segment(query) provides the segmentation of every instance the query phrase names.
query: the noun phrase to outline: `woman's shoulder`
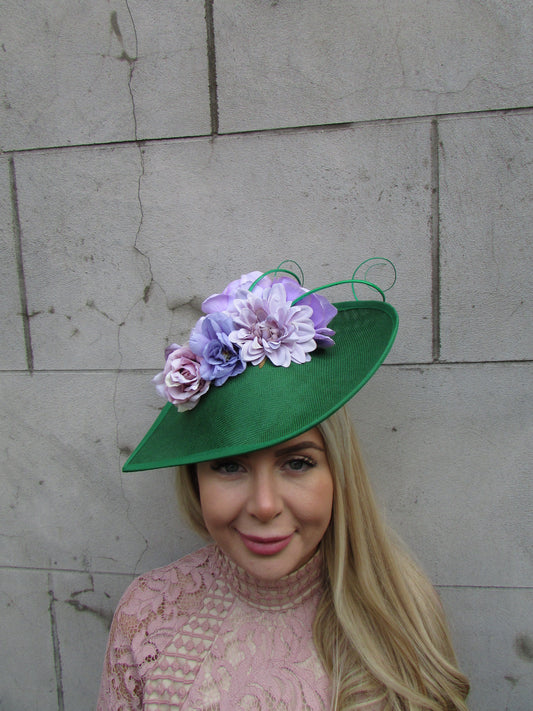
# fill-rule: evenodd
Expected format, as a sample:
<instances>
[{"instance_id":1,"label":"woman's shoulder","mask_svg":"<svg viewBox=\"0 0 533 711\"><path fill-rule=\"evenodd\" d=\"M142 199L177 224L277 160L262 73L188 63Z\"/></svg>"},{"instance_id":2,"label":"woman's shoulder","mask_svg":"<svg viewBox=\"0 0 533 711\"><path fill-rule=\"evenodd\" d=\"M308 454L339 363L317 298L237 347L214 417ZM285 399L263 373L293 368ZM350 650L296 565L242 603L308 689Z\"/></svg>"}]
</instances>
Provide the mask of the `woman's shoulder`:
<instances>
[{"instance_id":1,"label":"woman's shoulder","mask_svg":"<svg viewBox=\"0 0 533 711\"><path fill-rule=\"evenodd\" d=\"M214 546L208 546L173 563L145 573L132 582L123 594L114 615L109 638L103 677L99 709L126 708L118 702L128 699L127 708L140 708L139 701L146 675L156 662L162 652L201 605L216 578L214 574Z\"/></svg>"},{"instance_id":2,"label":"woman's shoulder","mask_svg":"<svg viewBox=\"0 0 533 711\"><path fill-rule=\"evenodd\" d=\"M215 579L214 566L214 545L208 545L170 564L148 571L137 578L128 586L119 603L117 611L127 616L131 615L137 618L151 618L154 614L158 615L171 606L174 612L189 612L200 604L205 594L211 587Z\"/></svg>"}]
</instances>

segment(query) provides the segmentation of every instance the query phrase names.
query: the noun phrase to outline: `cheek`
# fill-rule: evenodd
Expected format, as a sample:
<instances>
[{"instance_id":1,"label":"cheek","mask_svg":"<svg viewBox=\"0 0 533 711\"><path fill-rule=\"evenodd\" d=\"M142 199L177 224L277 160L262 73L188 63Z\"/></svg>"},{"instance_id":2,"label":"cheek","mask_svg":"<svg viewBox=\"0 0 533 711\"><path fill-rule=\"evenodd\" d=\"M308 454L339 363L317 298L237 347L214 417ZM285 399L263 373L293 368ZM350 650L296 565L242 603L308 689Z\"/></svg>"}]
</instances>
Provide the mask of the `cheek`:
<instances>
[{"instance_id":1,"label":"cheek","mask_svg":"<svg viewBox=\"0 0 533 711\"><path fill-rule=\"evenodd\" d=\"M233 520L238 510L238 497L235 492L231 492L231 487L218 483L207 477L198 476L200 500L201 509L205 524L209 532L211 533L218 528L225 526Z\"/></svg>"},{"instance_id":2,"label":"cheek","mask_svg":"<svg viewBox=\"0 0 533 711\"><path fill-rule=\"evenodd\" d=\"M302 521L320 528L326 529L330 521L333 507L333 484L331 476L323 476L312 488L307 494L300 497L296 502L300 512L300 517Z\"/></svg>"},{"instance_id":3,"label":"cheek","mask_svg":"<svg viewBox=\"0 0 533 711\"><path fill-rule=\"evenodd\" d=\"M324 530L328 527L332 516L333 506L333 487L331 483L327 486L324 486L324 490L317 503L320 516L321 525L323 526Z\"/></svg>"}]
</instances>

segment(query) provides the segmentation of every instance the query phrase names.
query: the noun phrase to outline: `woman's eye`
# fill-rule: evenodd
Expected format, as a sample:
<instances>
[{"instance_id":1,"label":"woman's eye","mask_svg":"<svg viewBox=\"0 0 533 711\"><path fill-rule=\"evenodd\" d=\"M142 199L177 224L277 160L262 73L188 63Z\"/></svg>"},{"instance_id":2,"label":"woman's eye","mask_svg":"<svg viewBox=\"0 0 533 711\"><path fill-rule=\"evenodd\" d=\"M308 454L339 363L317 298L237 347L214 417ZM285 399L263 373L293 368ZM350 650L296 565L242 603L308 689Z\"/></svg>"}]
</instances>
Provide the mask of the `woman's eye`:
<instances>
[{"instance_id":1,"label":"woman's eye","mask_svg":"<svg viewBox=\"0 0 533 711\"><path fill-rule=\"evenodd\" d=\"M224 474L232 474L240 472L240 464L237 462L229 461L227 462L216 462L211 465L211 468L215 471Z\"/></svg>"},{"instance_id":2,"label":"woman's eye","mask_svg":"<svg viewBox=\"0 0 533 711\"><path fill-rule=\"evenodd\" d=\"M296 458L288 461L287 466L292 471L305 471L311 467L316 466L314 460L310 458Z\"/></svg>"}]
</instances>

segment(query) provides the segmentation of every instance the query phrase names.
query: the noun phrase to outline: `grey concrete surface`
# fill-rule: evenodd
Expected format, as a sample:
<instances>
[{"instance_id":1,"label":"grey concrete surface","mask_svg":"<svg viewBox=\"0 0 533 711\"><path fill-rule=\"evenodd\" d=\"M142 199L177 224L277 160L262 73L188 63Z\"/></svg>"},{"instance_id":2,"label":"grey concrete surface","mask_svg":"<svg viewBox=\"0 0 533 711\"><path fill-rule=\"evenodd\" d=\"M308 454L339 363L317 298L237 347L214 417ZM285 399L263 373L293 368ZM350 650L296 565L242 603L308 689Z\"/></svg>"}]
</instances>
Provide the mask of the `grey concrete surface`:
<instances>
[{"instance_id":1,"label":"grey concrete surface","mask_svg":"<svg viewBox=\"0 0 533 711\"><path fill-rule=\"evenodd\" d=\"M149 4L138 0L82 0L76 3L3 0L2 5L2 24L0 36L3 52L3 99L0 111L0 146L5 150L102 143L140 139L203 134L210 131L210 122L205 22L203 2L151 0Z\"/></svg>"},{"instance_id":2,"label":"grey concrete surface","mask_svg":"<svg viewBox=\"0 0 533 711\"><path fill-rule=\"evenodd\" d=\"M479 588L495 586L528 588L533 572L531 553L531 503L530 454L533 426L530 420L532 379L529 363L488 364L385 366L352 401L350 408L362 442L376 491L392 525L415 552L435 583Z\"/></svg>"},{"instance_id":3,"label":"grey concrete surface","mask_svg":"<svg viewBox=\"0 0 533 711\"><path fill-rule=\"evenodd\" d=\"M442 249L441 298L442 358L451 361L508 360L532 359L533 353L533 302L531 226L533 219L533 115L527 113L495 118L468 117L461 121L442 120L439 131L441 143L441 185L440 196Z\"/></svg>"},{"instance_id":4,"label":"grey concrete surface","mask_svg":"<svg viewBox=\"0 0 533 711\"><path fill-rule=\"evenodd\" d=\"M225 132L293 126L326 124L397 117L442 114L528 106L533 104L531 24L533 17L533 7L528 0L469 2L458 0L403 0L348 2L344 0L296 0L289 2L242 2L238 0L225 0L215 3L215 19L217 31L217 74L220 102L220 127Z\"/></svg>"},{"instance_id":5,"label":"grey concrete surface","mask_svg":"<svg viewBox=\"0 0 533 711\"><path fill-rule=\"evenodd\" d=\"M494 588L439 588L440 595L451 622L451 630L456 646L457 655L465 671L473 681L469 707L486 711L501 711L507 709L530 710L533 696L533 678L531 671L533 640L531 633L531 589Z\"/></svg>"}]
</instances>

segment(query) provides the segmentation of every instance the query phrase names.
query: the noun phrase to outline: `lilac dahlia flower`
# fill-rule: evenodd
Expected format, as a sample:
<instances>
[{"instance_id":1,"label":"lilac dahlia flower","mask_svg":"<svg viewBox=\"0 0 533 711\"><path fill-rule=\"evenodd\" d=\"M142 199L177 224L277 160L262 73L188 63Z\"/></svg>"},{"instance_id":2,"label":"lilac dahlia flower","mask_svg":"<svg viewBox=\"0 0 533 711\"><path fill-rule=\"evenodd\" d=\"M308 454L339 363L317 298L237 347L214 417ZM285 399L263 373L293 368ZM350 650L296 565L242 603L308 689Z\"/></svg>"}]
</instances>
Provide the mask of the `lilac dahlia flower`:
<instances>
[{"instance_id":1,"label":"lilac dahlia flower","mask_svg":"<svg viewBox=\"0 0 533 711\"><path fill-rule=\"evenodd\" d=\"M246 299L236 299L234 303L237 313L233 320L236 328L230 335L230 340L240 347L243 360L258 365L267 357L276 366L288 367L291 362L302 363L310 360L309 353L317 347L314 339L315 329L312 319L312 309L308 306L299 304L293 307L288 300L285 288L282 283L276 282L270 287L246 293Z\"/></svg>"},{"instance_id":2,"label":"lilac dahlia flower","mask_svg":"<svg viewBox=\"0 0 533 711\"><path fill-rule=\"evenodd\" d=\"M195 354L186 346L182 347L176 344L172 344L165 350L166 360L164 370L156 375L152 380L159 394L177 407L178 411L182 412L193 409L202 395L209 389L210 383L202 378L200 374L200 364Z\"/></svg>"},{"instance_id":3,"label":"lilac dahlia flower","mask_svg":"<svg viewBox=\"0 0 533 711\"><path fill-rule=\"evenodd\" d=\"M325 297L315 292L310 295L298 303L310 306L312 310L312 314L311 318L315 328L315 340L318 347L329 347L334 345L334 341L331 337L335 335L335 331L327 327L338 311Z\"/></svg>"},{"instance_id":4,"label":"lilac dahlia flower","mask_svg":"<svg viewBox=\"0 0 533 711\"><path fill-rule=\"evenodd\" d=\"M236 347L229 338L229 334L234 330L233 319L225 313L217 312L201 318L197 323L190 335L189 343L190 349L201 359L200 376L206 380L213 381L216 386L223 385L229 377L238 375L244 371L246 365Z\"/></svg>"},{"instance_id":5,"label":"lilac dahlia flower","mask_svg":"<svg viewBox=\"0 0 533 711\"><path fill-rule=\"evenodd\" d=\"M311 318L315 328L315 340L318 347L329 347L335 344L331 337L335 334L335 331L326 327L337 313L337 309L321 294L315 292L298 302L299 305L306 305L312 308L312 314ZM287 301L291 302L302 295L308 293L308 290L303 287L296 281L290 277L282 276L275 283L282 283L286 292Z\"/></svg>"}]
</instances>

